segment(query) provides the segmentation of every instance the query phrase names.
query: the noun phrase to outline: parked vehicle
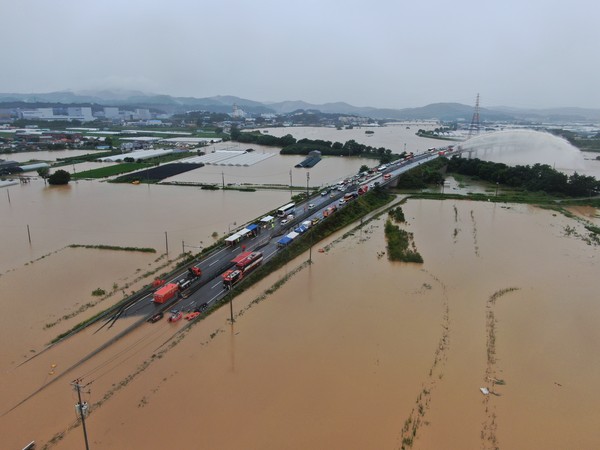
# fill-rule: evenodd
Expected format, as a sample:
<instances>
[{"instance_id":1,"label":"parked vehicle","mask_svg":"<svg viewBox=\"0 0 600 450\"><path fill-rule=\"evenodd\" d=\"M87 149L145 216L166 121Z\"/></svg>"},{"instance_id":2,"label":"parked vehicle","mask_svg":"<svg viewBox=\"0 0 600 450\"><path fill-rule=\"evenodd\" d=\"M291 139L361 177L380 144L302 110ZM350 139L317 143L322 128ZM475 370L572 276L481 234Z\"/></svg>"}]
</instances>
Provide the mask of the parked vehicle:
<instances>
[{"instance_id":1,"label":"parked vehicle","mask_svg":"<svg viewBox=\"0 0 600 450\"><path fill-rule=\"evenodd\" d=\"M280 208L277 209L277 216L281 218L288 216L292 213L294 212L295 207L295 203L292 202L285 205Z\"/></svg>"},{"instance_id":2,"label":"parked vehicle","mask_svg":"<svg viewBox=\"0 0 600 450\"><path fill-rule=\"evenodd\" d=\"M323 211L323 217L325 218L337 211L337 206L334 205L327 208Z\"/></svg>"},{"instance_id":3,"label":"parked vehicle","mask_svg":"<svg viewBox=\"0 0 600 450\"><path fill-rule=\"evenodd\" d=\"M195 289L190 289L193 285L197 285L196 281L201 277L202 273L201 268L193 266L188 269L188 272L185 277L179 280L175 283L169 283L161 287L154 293L153 300L155 303L162 304L176 297L180 292L184 298L188 297Z\"/></svg>"},{"instance_id":4,"label":"parked vehicle","mask_svg":"<svg viewBox=\"0 0 600 450\"><path fill-rule=\"evenodd\" d=\"M195 308L194 311L195 312L201 312L207 309L208 308L208 304L209 303L205 302Z\"/></svg>"},{"instance_id":5,"label":"parked vehicle","mask_svg":"<svg viewBox=\"0 0 600 450\"><path fill-rule=\"evenodd\" d=\"M230 289L261 264L263 260L263 256L262 252L244 252L232 261L235 263L235 269L231 269L225 272L221 275L223 280L223 285L226 289Z\"/></svg>"},{"instance_id":6,"label":"parked vehicle","mask_svg":"<svg viewBox=\"0 0 600 450\"><path fill-rule=\"evenodd\" d=\"M164 313L163 312L159 312L151 316L147 321L150 323L155 323L159 321L164 317Z\"/></svg>"},{"instance_id":7,"label":"parked vehicle","mask_svg":"<svg viewBox=\"0 0 600 450\"><path fill-rule=\"evenodd\" d=\"M343 198L343 201L346 203L358 197L358 192L351 192L346 194L345 194Z\"/></svg>"},{"instance_id":8,"label":"parked vehicle","mask_svg":"<svg viewBox=\"0 0 600 450\"><path fill-rule=\"evenodd\" d=\"M179 310L175 310L177 309L169 311L171 314L168 320L170 322L175 322L179 320L183 317L183 313Z\"/></svg>"},{"instance_id":9,"label":"parked vehicle","mask_svg":"<svg viewBox=\"0 0 600 450\"><path fill-rule=\"evenodd\" d=\"M169 283L158 289L154 294L153 299L154 303L162 304L172 299L178 295L179 289L179 284L175 283Z\"/></svg>"}]
</instances>

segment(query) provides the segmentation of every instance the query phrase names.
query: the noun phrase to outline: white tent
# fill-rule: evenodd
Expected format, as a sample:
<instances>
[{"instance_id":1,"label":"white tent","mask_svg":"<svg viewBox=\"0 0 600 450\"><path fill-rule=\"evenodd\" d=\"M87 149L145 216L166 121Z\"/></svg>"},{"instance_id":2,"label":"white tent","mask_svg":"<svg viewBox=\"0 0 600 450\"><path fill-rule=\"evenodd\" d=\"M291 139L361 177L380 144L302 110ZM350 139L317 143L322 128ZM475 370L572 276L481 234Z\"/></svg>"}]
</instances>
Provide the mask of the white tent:
<instances>
[{"instance_id":1,"label":"white tent","mask_svg":"<svg viewBox=\"0 0 600 450\"><path fill-rule=\"evenodd\" d=\"M234 234L226 238L225 241L227 243L231 243L235 242L241 238L241 236L237 233Z\"/></svg>"}]
</instances>

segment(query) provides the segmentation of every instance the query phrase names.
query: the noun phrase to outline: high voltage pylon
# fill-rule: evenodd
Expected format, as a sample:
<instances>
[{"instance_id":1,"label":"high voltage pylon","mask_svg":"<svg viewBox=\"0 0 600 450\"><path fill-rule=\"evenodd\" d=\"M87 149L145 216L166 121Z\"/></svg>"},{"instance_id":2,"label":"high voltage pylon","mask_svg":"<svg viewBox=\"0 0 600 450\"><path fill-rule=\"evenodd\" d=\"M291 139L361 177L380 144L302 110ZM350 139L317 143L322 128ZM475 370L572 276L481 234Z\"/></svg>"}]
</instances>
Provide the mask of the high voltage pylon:
<instances>
[{"instance_id":1,"label":"high voltage pylon","mask_svg":"<svg viewBox=\"0 0 600 450\"><path fill-rule=\"evenodd\" d=\"M479 134L480 128L480 97L478 92L476 99L475 109L473 115L471 123L469 128L468 139L469 139L475 134Z\"/></svg>"}]
</instances>

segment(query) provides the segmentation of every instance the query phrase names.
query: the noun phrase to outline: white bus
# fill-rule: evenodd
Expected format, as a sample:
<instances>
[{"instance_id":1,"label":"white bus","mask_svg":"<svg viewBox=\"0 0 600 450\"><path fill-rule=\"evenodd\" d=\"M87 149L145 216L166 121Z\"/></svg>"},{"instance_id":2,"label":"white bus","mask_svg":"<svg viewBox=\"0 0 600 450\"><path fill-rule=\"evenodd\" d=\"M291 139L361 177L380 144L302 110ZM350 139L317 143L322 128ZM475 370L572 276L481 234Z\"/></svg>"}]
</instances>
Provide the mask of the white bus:
<instances>
[{"instance_id":1,"label":"white bus","mask_svg":"<svg viewBox=\"0 0 600 450\"><path fill-rule=\"evenodd\" d=\"M276 210L278 211L277 212L277 216L281 218L282 217L286 217L289 215L294 213L295 203L289 203Z\"/></svg>"}]
</instances>

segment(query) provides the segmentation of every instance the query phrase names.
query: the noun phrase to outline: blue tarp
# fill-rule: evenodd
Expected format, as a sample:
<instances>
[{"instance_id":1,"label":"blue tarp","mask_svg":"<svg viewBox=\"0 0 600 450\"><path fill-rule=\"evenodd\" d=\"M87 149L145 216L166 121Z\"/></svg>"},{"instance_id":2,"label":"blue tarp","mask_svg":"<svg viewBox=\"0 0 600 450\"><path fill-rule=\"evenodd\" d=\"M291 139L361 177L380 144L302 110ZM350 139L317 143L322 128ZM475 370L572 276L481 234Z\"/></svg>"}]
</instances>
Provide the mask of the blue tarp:
<instances>
[{"instance_id":1,"label":"blue tarp","mask_svg":"<svg viewBox=\"0 0 600 450\"><path fill-rule=\"evenodd\" d=\"M288 243L292 242L292 238L291 238L287 236L283 236L278 242L277 240L277 244L284 246L290 244Z\"/></svg>"},{"instance_id":2,"label":"blue tarp","mask_svg":"<svg viewBox=\"0 0 600 450\"><path fill-rule=\"evenodd\" d=\"M305 232L307 229L307 228L303 226L300 226L293 230L297 233L301 233L300 234Z\"/></svg>"},{"instance_id":3,"label":"blue tarp","mask_svg":"<svg viewBox=\"0 0 600 450\"><path fill-rule=\"evenodd\" d=\"M257 229L258 227L259 226L255 224L251 224L246 227L245 228L250 231L253 231Z\"/></svg>"}]
</instances>

